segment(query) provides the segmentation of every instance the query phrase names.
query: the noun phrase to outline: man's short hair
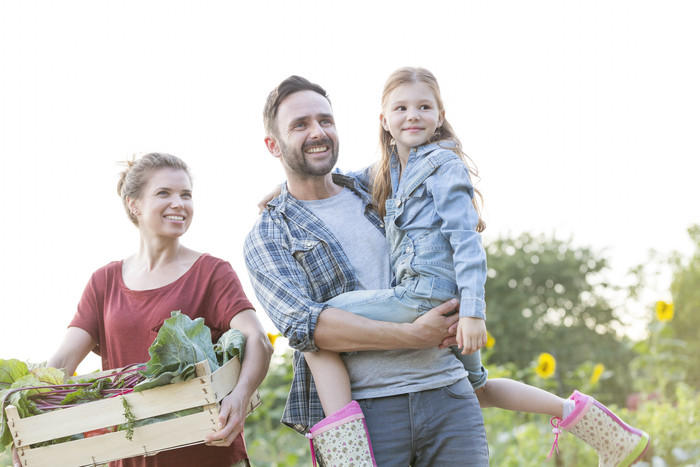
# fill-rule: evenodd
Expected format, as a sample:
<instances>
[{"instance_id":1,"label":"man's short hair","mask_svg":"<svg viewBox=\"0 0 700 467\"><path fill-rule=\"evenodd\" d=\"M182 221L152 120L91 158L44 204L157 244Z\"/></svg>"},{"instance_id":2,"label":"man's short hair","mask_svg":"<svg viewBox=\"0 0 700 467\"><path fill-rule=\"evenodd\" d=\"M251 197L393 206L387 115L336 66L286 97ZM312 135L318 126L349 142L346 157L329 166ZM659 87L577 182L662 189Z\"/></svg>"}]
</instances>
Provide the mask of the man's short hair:
<instances>
[{"instance_id":1,"label":"man's short hair","mask_svg":"<svg viewBox=\"0 0 700 467\"><path fill-rule=\"evenodd\" d=\"M327 99L330 105L330 100L325 90L319 85L311 82L305 78L293 75L283 81L274 89L269 94L264 108L263 117L265 130L268 135L277 135L278 131L276 123L276 119L281 102L287 97L295 93L308 90L318 93Z\"/></svg>"}]
</instances>

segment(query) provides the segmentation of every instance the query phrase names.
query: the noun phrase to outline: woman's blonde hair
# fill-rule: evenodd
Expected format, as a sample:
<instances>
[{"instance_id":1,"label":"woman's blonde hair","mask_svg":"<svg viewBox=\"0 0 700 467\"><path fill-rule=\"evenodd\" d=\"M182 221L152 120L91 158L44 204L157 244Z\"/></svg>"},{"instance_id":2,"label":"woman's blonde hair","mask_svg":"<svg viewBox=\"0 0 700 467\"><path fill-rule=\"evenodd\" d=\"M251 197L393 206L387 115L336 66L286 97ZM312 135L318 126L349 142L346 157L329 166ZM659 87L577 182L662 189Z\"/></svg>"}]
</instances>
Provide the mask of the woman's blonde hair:
<instances>
[{"instance_id":1,"label":"woman's blonde hair","mask_svg":"<svg viewBox=\"0 0 700 467\"><path fill-rule=\"evenodd\" d=\"M170 168L183 170L188 176L191 184L192 178L189 168L185 162L176 156L164 153L149 153L137 159L134 155L131 160L124 161L120 163L126 167L120 174L117 186L117 190L129 219L134 225L138 226L138 219L128 206L128 199L133 199L135 200L140 198L144 187L148 181L152 172L164 168Z\"/></svg>"},{"instance_id":2,"label":"woman's blonde hair","mask_svg":"<svg viewBox=\"0 0 700 467\"><path fill-rule=\"evenodd\" d=\"M374 167L372 179L373 204L382 218L386 215L385 202L392 194L392 188L390 174L391 155L396 151L396 145L390 132L384 129L380 121L380 141L381 157ZM431 72L423 68L405 67L396 70L388 78L385 84L382 95L382 108L384 112L390 94L401 85L418 82L426 84L431 90L437 103L439 114L445 110L437 80ZM461 143L448 121L444 119L442 125L438 126L434 133L427 142L451 141L456 146L447 148L455 152L464 162L473 178L478 178L478 172L472 161L463 151ZM472 203L477 213L479 220L475 231L482 232L485 228L485 223L482 218L479 203L473 198ZM483 198L480 192L475 188L475 192L483 204Z\"/></svg>"}]
</instances>

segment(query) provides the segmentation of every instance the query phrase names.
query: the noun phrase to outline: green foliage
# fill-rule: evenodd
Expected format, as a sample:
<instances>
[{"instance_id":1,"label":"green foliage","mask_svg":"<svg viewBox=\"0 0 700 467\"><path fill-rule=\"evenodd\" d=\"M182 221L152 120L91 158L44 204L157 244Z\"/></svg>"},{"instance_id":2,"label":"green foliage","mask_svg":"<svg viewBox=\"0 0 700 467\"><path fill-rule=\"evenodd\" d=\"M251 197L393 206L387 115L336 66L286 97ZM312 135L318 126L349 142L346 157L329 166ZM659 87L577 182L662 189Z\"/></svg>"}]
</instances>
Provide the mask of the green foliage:
<instances>
[{"instance_id":1,"label":"green foliage","mask_svg":"<svg viewBox=\"0 0 700 467\"><path fill-rule=\"evenodd\" d=\"M11 449L8 448L3 451L0 451L0 467L10 467L12 466L12 462Z\"/></svg>"},{"instance_id":2,"label":"green foliage","mask_svg":"<svg viewBox=\"0 0 700 467\"><path fill-rule=\"evenodd\" d=\"M634 411L622 410L620 414L626 421L647 431L652 438L650 450L650 455L657 459L661 459L669 466L700 466L700 418L700 393L689 385L682 383L676 386L672 398L662 397L658 399L650 398L640 404L638 410Z\"/></svg>"},{"instance_id":3,"label":"green foliage","mask_svg":"<svg viewBox=\"0 0 700 467\"><path fill-rule=\"evenodd\" d=\"M572 372L585 362L602 363L615 376L602 397L606 402L613 401L621 402L630 382L627 376L626 365L633 356L629 343L617 336L614 328L619 324L605 295L615 289L603 280L607 261L589 248L574 248L571 242L527 234L514 238L498 238L487 247L489 274L486 284L487 325L496 342L489 360L497 364L513 363L519 367L527 367L541 352L548 352L556 358L557 366L554 391L560 395L568 395L575 387L567 380L576 379Z\"/></svg>"},{"instance_id":4,"label":"green foliage","mask_svg":"<svg viewBox=\"0 0 700 467\"><path fill-rule=\"evenodd\" d=\"M684 342L688 346L681 352L691 358L686 367L688 383L695 387L700 387L700 358L696 357L700 354L700 321L698 317L700 313L700 225L695 225L687 230L695 248L694 252L689 260L685 261L677 254L671 259L674 270L673 280L671 286L675 311L673 319L668 324L672 331L675 338Z\"/></svg>"},{"instance_id":5,"label":"green foliage","mask_svg":"<svg viewBox=\"0 0 700 467\"><path fill-rule=\"evenodd\" d=\"M291 351L274 355L267 377L259 389L262 405L248 417L245 427L245 436L250 458L255 466L277 467L310 466L311 460L309 443L306 438L280 422L293 376Z\"/></svg>"}]
</instances>

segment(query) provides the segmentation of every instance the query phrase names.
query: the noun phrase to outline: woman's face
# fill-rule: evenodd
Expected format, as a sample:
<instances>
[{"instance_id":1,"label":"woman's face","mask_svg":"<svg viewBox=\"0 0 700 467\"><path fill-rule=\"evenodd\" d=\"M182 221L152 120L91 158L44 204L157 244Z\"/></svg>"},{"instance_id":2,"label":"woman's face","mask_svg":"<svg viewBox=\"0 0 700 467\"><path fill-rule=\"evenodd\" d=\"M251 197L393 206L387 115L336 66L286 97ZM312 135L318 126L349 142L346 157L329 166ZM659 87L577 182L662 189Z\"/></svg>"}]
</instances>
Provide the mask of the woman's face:
<instances>
[{"instance_id":1,"label":"woman's face","mask_svg":"<svg viewBox=\"0 0 700 467\"><path fill-rule=\"evenodd\" d=\"M190 179L186 172L180 169L170 168L162 168L153 172L147 182L139 199L130 201L132 211L136 208L140 231L144 234L151 234L155 236L178 238L187 231L192 221L193 212L192 188Z\"/></svg>"}]
</instances>

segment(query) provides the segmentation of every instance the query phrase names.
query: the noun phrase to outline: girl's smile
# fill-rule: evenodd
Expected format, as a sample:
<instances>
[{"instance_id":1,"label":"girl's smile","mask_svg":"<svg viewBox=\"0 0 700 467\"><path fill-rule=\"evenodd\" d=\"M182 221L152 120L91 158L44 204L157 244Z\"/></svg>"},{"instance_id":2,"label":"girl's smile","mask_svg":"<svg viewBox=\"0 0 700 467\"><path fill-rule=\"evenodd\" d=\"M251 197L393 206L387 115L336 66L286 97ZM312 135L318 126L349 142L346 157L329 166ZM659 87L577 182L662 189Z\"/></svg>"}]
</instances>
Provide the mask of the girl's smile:
<instances>
[{"instance_id":1,"label":"girl's smile","mask_svg":"<svg viewBox=\"0 0 700 467\"><path fill-rule=\"evenodd\" d=\"M413 82L398 86L388 97L386 105L380 118L383 128L390 133L394 140L400 158L405 161L411 148L421 145L429 141L437 129L443 122L444 114L438 107L437 101L429 86L421 82Z\"/></svg>"}]
</instances>

